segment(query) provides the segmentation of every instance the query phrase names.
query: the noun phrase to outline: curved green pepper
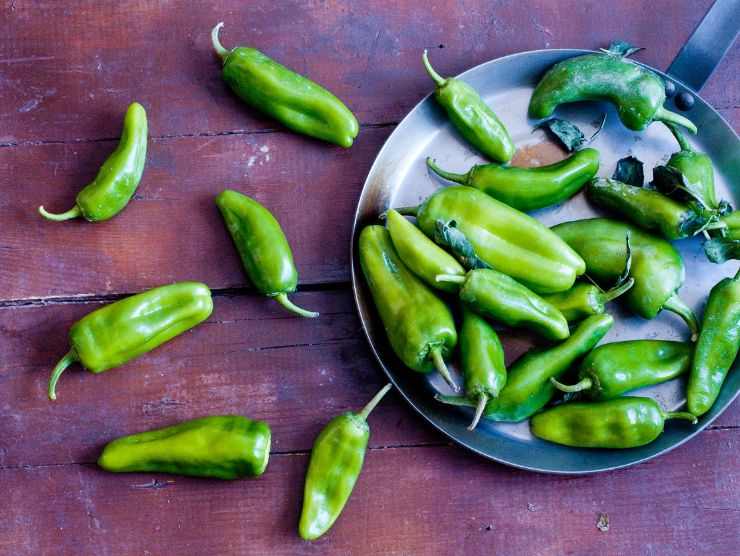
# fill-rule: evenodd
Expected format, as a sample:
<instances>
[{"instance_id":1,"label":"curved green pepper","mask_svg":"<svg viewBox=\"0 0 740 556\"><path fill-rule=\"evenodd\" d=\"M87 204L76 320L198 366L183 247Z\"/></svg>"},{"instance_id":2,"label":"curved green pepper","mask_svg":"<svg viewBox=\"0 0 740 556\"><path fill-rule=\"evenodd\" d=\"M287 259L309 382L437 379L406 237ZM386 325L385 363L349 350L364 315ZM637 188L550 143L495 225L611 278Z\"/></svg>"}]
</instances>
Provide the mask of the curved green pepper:
<instances>
[{"instance_id":1,"label":"curved green pepper","mask_svg":"<svg viewBox=\"0 0 740 556\"><path fill-rule=\"evenodd\" d=\"M459 298L479 314L513 327L522 327L530 329L551 340L563 340L570 335L567 321L557 309L538 295L509 276L492 269L476 269L468 272L466 276L452 275L438 275L436 281L460 284Z\"/></svg>"},{"instance_id":2,"label":"curved green pepper","mask_svg":"<svg viewBox=\"0 0 740 556\"><path fill-rule=\"evenodd\" d=\"M465 272L464 268L449 254L432 241L415 226L403 216L393 209L389 209L386 213L386 226L393 244L400 258L408 268L428 285L446 292L453 293L458 290L457 284L436 281L436 276L440 274L458 275L463 276Z\"/></svg>"},{"instance_id":3,"label":"curved green pepper","mask_svg":"<svg viewBox=\"0 0 740 556\"><path fill-rule=\"evenodd\" d=\"M318 312L308 311L297 306L288 299L287 294L295 291L298 283L298 276L290 246L278 222L268 210L254 199L233 190L225 190L216 197L216 202L239 254L245 271L250 282L260 293L273 298L286 309L302 317L313 318L320 316Z\"/></svg>"},{"instance_id":4,"label":"curved green pepper","mask_svg":"<svg viewBox=\"0 0 740 556\"><path fill-rule=\"evenodd\" d=\"M691 365L693 347L690 343L662 340L633 340L602 345L594 349L582 362L579 372L579 383L572 385L565 385L552 378L555 388L565 392L582 392L591 400L602 400L615 398L628 391L665 382L686 373Z\"/></svg>"},{"instance_id":5,"label":"curved green pepper","mask_svg":"<svg viewBox=\"0 0 740 556\"><path fill-rule=\"evenodd\" d=\"M581 257L544 225L535 219L473 188L462 186L453 186L440 189L418 206L396 209L402 214L411 214L416 216L419 227L427 236L434 239L438 220L447 223L454 222L470 243L477 256L493 268L516 279L537 293L552 293L569 289L575 281L576 277L585 271L585 263Z\"/></svg>"},{"instance_id":6,"label":"curved green pepper","mask_svg":"<svg viewBox=\"0 0 740 556\"><path fill-rule=\"evenodd\" d=\"M679 144L680 150L672 155L665 165L676 170L684 176L684 184L692 195L701 201L705 207L715 210L720 206L716 196L714 181L714 173L711 159L705 153L695 152L677 126L670 123L666 124Z\"/></svg>"},{"instance_id":7,"label":"curved green pepper","mask_svg":"<svg viewBox=\"0 0 740 556\"><path fill-rule=\"evenodd\" d=\"M734 211L719 218L719 220L707 226L707 230L712 230L716 237L712 237L709 241L704 242L704 250L707 257L711 262L719 264L723 263L731 259L740 259L740 211Z\"/></svg>"},{"instance_id":8,"label":"curved green pepper","mask_svg":"<svg viewBox=\"0 0 740 556\"><path fill-rule=\"evenodd\" d=\"M696 346L694 358L688 384L687 397L689 411L695 415L700 416L709 411L719 395L723 383L740 350L740 271L732 278L725 278L713 287L710 293L704 314L702 329Z\"/></svg>"},{"instance_id":9,"label":"curved green pepper","mask_svg":"<svg viewBox=\"0 0 740 556\"><path fill-rule=\"evenodd\" d=\"M474 430L478 423L489 400L497 397L506 383L507 375L503 347L498 336L493 328L482 318L468 308L463 307L462 324L460 332L460 355L462 371L465 382L465 391L466 397L472 400L477 400L476 412L468 430Z\"/></svg>"},{"instance_id":10,"label":"curved green pepper","mask_svg":"<svg viewBox=\"0 0 740 556\"><path fill-rule=\"evenodd\" d=\"M673 240L691 237L705 228L711 218L709 211L697 210L693 204L680 203L654 190L642 187L637 187L612 179L599 178L591 181L586 190L589 198L593 202L614 212L647 230L657 232L666 239Z\"/></svg>"},{"instance_id":11,"label":"curved green pepper","mask_svg":"<svg viewBox=\"0 0 740 556\"><path fill-rule=\"evenodd\" d=\"M271 434L269 426L261 421L254 421L238 415L207 417L189 420L176 425L119 438L106 445L97 462L100 467L109 472L156 472L198 477L207 477L228 480L249 476L254 477L261 475L267 467L270 452Z\"/></svg>"},{"instance_id":12,"label":"curved green pepper","mask_svg":"<svg viewBox=\"0 0 740 556\"><path fill-rule=\"evenodd\" d=\"M119 366L155 348L207 319L211 314L213 307L210 289L204 284L196 282L181 282L152 289L109 304L88 314L72 326L69 332L71 349L57 364L53 370L48 389L49 399L56 400L55 387L62 373L74 362L78 362L90 372L97 374Z\"/></svg>"},{"instance_id":13,"label":"curved green pepper","mask_svg":"<svg viewBox=\"0 0 740 556\"><path fill-rule=\"evenodd\" d=\"M75 206L71 209L61 214L48 213L41 205L38 210L43 217L53 221L63 221L81 216L91 222L108 220L123 210L134 194L141 180L146 160L148 127L146 112L140 103L134 102L128 108L125 116L122 134L117 148L104 162L93 181L78 193Z\"/></svg>"},{"instance_id":14,"label":"curved green pepper","mask_svg":"<svg viewBox=\"0 0 740 556\"><path fill-rule=\"evenodd\" d=\"M211 35L213 48L223 62L222 77L228 85L246 104L276 119L291 130L347 148L351 147L359 131L359 124L353 113L333 94L318 84L278 63L254 48L238 47L228 50L221 45L218 35L223 23L219 23L213 28Z\"/></svg>"},{"instance_id":15,"label":"curved green pepper","mask_svg":"<svg viewBox=\"0 0 740 556\"><path fill-rule=\"evenodd\" d=\"M493 164L474 165L466 174L456 174L441 170L430 157L426 159L427 166L436 174L447 180L476 188L493 197L521 211L530 211L563 202L577 193L597 173L599 166L599 152L591 148L586 148L561 161L545 166L526 168Z\"/></svg>"},{"instance_id":16,"label":"curved green pepper","mask_svg":"<svg viewBox=\"0 0 740 556\"><path fill-rule=\"evenodd\" d=\"M652 319L662 310L669 310L679 315L689 327L695 340L698 333L698 323L693 312L680 298L677 293L685 278L685 270L680 254L671 244L660 238L648 234L626 223L604 218L594 218L563 223L552 227L553 231L581 255L585 261L589 275L599 281L607 283L616 280L623 271L627 253L625 238L629 236L633 259L631 274L635 281L634 285L624 296L631 310L643 318Z\"/></svg>"},{"instance_id":17,"label":"curved green pepper","mask_svg":"<svg viewBox=\"0 0 740 556\"><path fill-rule=\"evenodd\" d=\"M719 220L719 225L715 228L722 231L723 237L734 240L740 240L740 211L733 211L728 214L723 216Z\"/></svg>"},{"instance_id":18,"label":"curved green pepper","mask_svg":"<svg viewBox=\"0 0 740 556\"><path fill-rule=\"evenodd\" d=\"M515 146L506 128L493 111L483 100L475 89L460 79L441 77L432 67L428 58L428 51L424 50L422 59L427 72L436 84L435 97L437 101L445 110L449 118L455 127L468 143L488 158L505 163L511 160L516 150Z\"/></svg>"},{"instance_id":19,"label":"curved green pepper","mask_svg":"<svg viewBox=\"0 0 740 556\"><path fill-rule=\"evenodd\" d=\"M393 246L388 231L381 226L374 225L363 228L359 238L359 256L362 269L393 351L406 366L417 372L428 373L436 370L453 389L458 390L444 362L445 358L450 357L457 343L457 335L453 317L448 307L404 265Z\"/></svg>"},{"instance_id":20,"label":"curved green pepper","mask_svg":"<svg viewBox=\"0 0 740 556\"><path fill-rule=\"evenodd\" d=\"M612 400L589 403L566 403L544 411L531 419L530 426L533 435L551 442L573 447L618 449L639 447L651 443L662 433L666 419L681 419L696 423L696 417L686 412L664 412L654 399L643 397L622 397Z\"/></svg>"},{"instance_id":21,"label":"curved green pepper","mask_svg":"<svg viewBox=\"0 0 740 556\"><path fill-rule=\"evenodd\" d=\"M392 387L388 384L376 394L370 402L357 414L348 412L332 419L321 432L314 443L305 480L303 505L299 523L299 535L305 540L315 540L328 531L341 513L352 492L362 468L370 432L366 418Z\"/></svg>"},{"instance_id":22,"label":"curved green pepper","mask_svg":"<svg viewBox=\"0 0 740 556\"><path fill-rule=\"evenodd\" d=\"M557 391L549 379L561 377L578 358L588 353L606 334L614 323L613 318L608 314L591 316L581 322L567 340L553 347L543 350L532 350L515 362L509 369L506 384L497 397L488 401L484 414L485 418L496 421L517 422L525 420L544 407ZM461 406L477 406L477 400L470 400L464 397L435 395L436 399L447 404Z\"/></svg>"},{"instance_id":23,"label":"curved green pepper","mask_svg":"<svg viewBox=\"0 0 740 556\"><path fill-rule=\"evenodd\" d=\"M672 122L683 126L696 133L696 126L688 119L663 107L666 98L664 82L657 74L624 57L612 54L588 54L567 59L554 65L543 77L535 88L529 104L530 117L539 119L551 116L557 107L562 104L587 100L608 101L614 104L621 120L626 127L632 130L641 131L654 121Z\"/></svg>"},{"instance_id":24,"label":"curved green pepper","mask_svg":"<svg viewBox=\"0 0 740 556\"><path fill-rule=\"evenodd\" d=\"M634 284L634 278L630 278L606 292L591 283L577 283L568 291L543 296L543 299L558 309L569 323L594 315L603 314L606 309L605 305L629 291Z\"/></svg>"}]
</instances>

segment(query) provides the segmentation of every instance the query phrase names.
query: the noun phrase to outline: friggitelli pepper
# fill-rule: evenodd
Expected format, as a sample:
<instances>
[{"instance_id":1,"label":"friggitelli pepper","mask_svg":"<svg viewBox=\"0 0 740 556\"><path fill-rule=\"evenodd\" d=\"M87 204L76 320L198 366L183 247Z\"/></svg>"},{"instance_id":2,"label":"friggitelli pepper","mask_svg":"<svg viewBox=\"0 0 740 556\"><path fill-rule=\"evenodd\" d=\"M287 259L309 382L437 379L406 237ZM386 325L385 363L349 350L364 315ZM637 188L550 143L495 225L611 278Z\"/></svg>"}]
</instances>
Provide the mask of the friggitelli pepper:
<instances>
[{"instance_id":1,"label":"friggitelli pepper","mask_svg":"<svg viewBox=\"0 0 740 556\"><path fill-rule=\"evenodd\" d=\"M187 476L217 478L226 480L259 476L265 471L269 459L271 440L270 426L261 421L254 421L238 415L207 416L190 420L171 426L119 438L106 445L97 462L100 467L109 472L148 472L167 473Z\"/></svg>"},{"instance_id":2,"label":"friggitelli pepper","mask_svg":"<svg viewBox=\"0 0 740 556\"><path fill-rule=\"evenodd\" d=\"M439 221L445 224L453 223L467 239L478 257L493 268L512 277L537 293L551 293L568 290L585 270L585 263L579 255L539 221L473 188L465 186L453 186L440 189L418 206L396 209L402 214L416 215L418 227L429 237L434 240Z\"/></svg>"},{"instance_id":3,"label":"friggitelli pepper","mask_svg":"<svg viewBox=\"0 0 740 556\"><path fill-rule=\"evenodd\" d=\"M634 284L634 277L628 279L609 290L605 291L592 284L583 282L577 283L569 291L543 296L543 299L558 309L569 323L574 322L593 315L605 313L606 304L618 298L631 289Z\"/></svg>"},{"instance_id":4,"label":"friggitelli pepper","mask_svg":"<svg viewBox=\"0 0 740 556\"><path fill-rule=\"evenodd\" d=\"M533 92L529 106L529 116L539 119L551 116L557 107L562 104L581 101L608 101L615 105L622 123L631 130L641 131L654 121L672 122L683 126L696 134L696 127L690 120L663 107L666 98L664 82L657 74L622 56L610 53L578 55L558 63L545 73Z\"/></svg>"},{"instance_id":5,"label":"friggitelli pepper","mask_svg":"<svg viewBox=\"0 0 740 556\"><path fill-rule=\"evenodd\" d=\"M56 384L64 370L76 361L91 372L97 374L119 366L155 348L207 319L212 312L213 306L210 289L204 284L195 282L181 282L152 289L112 303L90 313L74 324L69 331L70 350L55 366L49 383L48 394L50 399L56 399Z\"/></svg>"},{"instance_id":6,"label":"friggitelli pepper","mask_svg":"<svg viewBox=\"0 0 740 556\"><path fill-rule=\"evenodd\" d=\"M599 168L599 152L591 148L585 148L563 160L550 165L528 168L491 164L475 165L467 173L459 174L448 172L439 168L431 158L427 158L427 166L436 174L445 179L464 185L474 187L495 198L519 210L530 211L563 202L573 196L591 179L595 176Z\"/></svg>"},{"instance_id":7,"label":"friggitelli pepper","mask_svg":"<svg viewBox=\"0 0 740 556\"><path fill-rule=\"evenodd\" d=\"M719 203L716 196L713 167L710 157L703 153L695 151L677 126L669 123L668 127L679 144L680 150L672 155L666 164L667 167L672 168L681 173L684 179L684 184L691 194L695 196L705 207L715 210L719 208Z\"/></svg>"},{"instance_id":8,"label":"friggitelli pepper","mask_svg":"<svg viewBox=\"0 0 740 556\"><path fill-rule=\"evenodd\" d=\"M388 231L381 226L373 225L363 228L359 238L359 257L362 270L393 351L406 366L417 372L430 373L436 370L453 389L457 389L444 361L450 357L457 343L457 334L453 317L448 307L418 278L403 263L392 244Z\"/></svg>"},{"instance_id":9,"label":"friggitelli pepper","mask_svg":"<svg viewBox=\"0 0 740 556\"><path fill-rule=\"evenodd\" d=\"M599 346L586 356L580 366L578 383L568 386L552 378L553 384L560 390L566 392L581 392L590 399L597 400L612 399L632 390L661 383L685 374L690 369L693 347L690 343L662 340L634 340L606 344Z\"/></svg>"},{"instance_id":10,"label":"friggitelli pepper","mask_svg":"<svg viewBox=\"0 0 740 556\"><path fill-rule=\"evenodd\" d=\"M466 139L468 143L490 159L505 163L513 157L515 150L514 144L506 128L493 111L483 100L475 89L460 79L442 77L434 70L429 61L427 49L423 51L423 63L427 72L436 84L435 99L443 107L452 123L461 135Z\"/></svg>"},{"instance_id":11,"label":"friggitelli pepper","mask_svg":"<svg viewBox=\"0 0 740 556\"><path fill-rule=\"evenodd\" d=\"M665 421L669 419L682 419L696 424L696 416L686 412L665 412L653 399L644 397L622 397L612 400L590 403L586 402L566 403L547 410L532 417L530 427L533 435L548 441L573 447L620 449L639 447L653 442L664 430Z\"/></svg>"},{"instance_id":12,"label":"friggitelli pepper","mask_svg":"<svg viewBox=\"0 0 740 556\"><path fill-rule=\"evenodd\" d=\"M124 209L134 194L141 180L146 160L148 127L145 109L138 103L134 102L128 107L124 120L123 131L117 148L102 165L93 181L78 193L75 205L72 209L60 214L49 213L41 205L38 210L43 217L53 221L62 221L72 219L80 216L91 222L103 221L112 218Z\"/></svg>"},{"instance_id":13,"label":"friggitelli pepper","mask_svg":"<svg viewBox=\"0 0 740 556\"><path fill-rule=\"evenodd\" d=\"M213 48L223 63L222 77L235 94L248 105L276 119L291 130L347 148L351 147L359 131L359 125L357 119L341 100L320 85L280 64L254 48L238 47L228 50L221 45L218 35L223 23L219 23L213 28L211 35Z\"/></svg>"},{"instance_id":14,"label":"friggitelli pepper","mask_svg":"<svg viewBox=\"0 0 740 556\"><path fill-rule=\"evenodd\" d=\"M362 469L370 432L367 422L367 417L392 387L388 384L376 394L359 413L347 412L331 420L321 432L314 443L305 480L303 505L298 530L301 537L307 540L315 540L328 531L340 515L350 496Z\"/></svg>"},{"instance_id":15,"label":"friggitelli pepper","mask_svg":"<svg viewBox=\"0 0 740 556\"><path fill-rule=\"evenodd\" d=\"M703 318L702 329L697 342L687 389L688 410L699 417L709 411L717 399L725 379L737 356L740 346L740 271L732 278L725 278L713 287L709 295Z\"/></svg>"},{"instance_id":16,"label":"friggitelli pepper","mask_svg":"<svg viewBox=\"0 0 740 556\"><path fill-rule=\"evenodd\" d=\"M298 281L298 276L290 246L277 220L265 207L253 199L236 191L226 189L216 197L216 202L229 232L239 253L244 269L250 282L257 291L274 299L286 309L300 316L310 318L318 317L319 313L306 310L292 303L286 294L296 291Z\"/></svg>"}]
</instances>

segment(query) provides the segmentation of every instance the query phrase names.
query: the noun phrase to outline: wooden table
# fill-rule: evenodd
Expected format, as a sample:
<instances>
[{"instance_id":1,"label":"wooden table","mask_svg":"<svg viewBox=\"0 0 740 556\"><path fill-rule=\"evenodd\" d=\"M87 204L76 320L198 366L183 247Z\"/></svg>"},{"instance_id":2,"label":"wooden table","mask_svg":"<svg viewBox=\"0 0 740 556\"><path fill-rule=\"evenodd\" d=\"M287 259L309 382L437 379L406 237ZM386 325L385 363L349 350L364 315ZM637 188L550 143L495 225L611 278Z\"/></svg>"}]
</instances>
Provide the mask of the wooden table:
<instances>
[{"instance_id":1,"label":"wooden table","mask_svg":"<svg viewBox=\"0 0 740 556\"><path fill-rule=\"evenodd\" d=\"M295 535L308 453L317 432L335 414L361 406L385 381L365 342L351 297L348 266L351 219L363 180L378 150L398 122L431 88L419 60L422 47L432 48L437 69L451 75L492 58L531 48L599 47L618 37L648 48L638 59L665 69L710 5L711 0L596 2L534 0L513 2L250 2L74 2L6 0L0 4L0 480L0 553L4 555L243 554L621 554L737 554L740 550L740 404L735 404L701 436L667 455L626 470L579 478L532 474L488 462L452 445L391 394L371 417L372 437L365 469L344 514L328 536L311 545ZM120 370L97 376L71 369L60 382L58 403L48 402L44 391L52 364L66 351L68 326L87 312L123 295L184 278L202 280L214 289L215 311L207 323ZM105 474L94 465L101 446L115 437L197 416L234 412L265 420L273 427L274 443L268 471L262 478L229 483L166 476ZM363 125L355 146L347 151L291 134L240 104L222 83L208 37L212 25L224 19L224 44L251 44L327 86L350 105ZM239 263L213 202L214 195L227 186L248 192L274 211L292 242L302 282L295 301L323 314L319 320L300 320L247 290ZM38 205L65 210L116 144L124 109L134 99L148 108L151 136L147 168L135 199L121 215L106 223L48 223L35 214ZM737 128L740 124L740 49L734 47L702 93ZM608 515L608 531L596 523Z\"/></svg>"}]
</instances>

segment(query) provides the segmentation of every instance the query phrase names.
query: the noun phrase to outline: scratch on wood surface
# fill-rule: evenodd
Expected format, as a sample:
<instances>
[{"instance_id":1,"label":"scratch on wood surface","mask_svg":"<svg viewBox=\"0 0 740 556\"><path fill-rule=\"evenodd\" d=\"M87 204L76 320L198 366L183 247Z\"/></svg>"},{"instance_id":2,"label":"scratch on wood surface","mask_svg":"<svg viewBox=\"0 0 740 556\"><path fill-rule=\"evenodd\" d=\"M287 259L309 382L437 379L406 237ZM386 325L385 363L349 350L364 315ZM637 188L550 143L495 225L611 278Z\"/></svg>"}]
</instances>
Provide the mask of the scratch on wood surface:
<instances>
[{"instance_id":1,"label":"scratch on wood surface","mask_svg":"<svg viewBox=\"0 0 740 556\"><path fill-rule=\"evenodd\" d=\"M0 64L10 64L31 62L35 62L47 60L51 60L55 59L55 56L32 56L28 57L11 58L0 60Z\"/></svg>"}]
</instances>

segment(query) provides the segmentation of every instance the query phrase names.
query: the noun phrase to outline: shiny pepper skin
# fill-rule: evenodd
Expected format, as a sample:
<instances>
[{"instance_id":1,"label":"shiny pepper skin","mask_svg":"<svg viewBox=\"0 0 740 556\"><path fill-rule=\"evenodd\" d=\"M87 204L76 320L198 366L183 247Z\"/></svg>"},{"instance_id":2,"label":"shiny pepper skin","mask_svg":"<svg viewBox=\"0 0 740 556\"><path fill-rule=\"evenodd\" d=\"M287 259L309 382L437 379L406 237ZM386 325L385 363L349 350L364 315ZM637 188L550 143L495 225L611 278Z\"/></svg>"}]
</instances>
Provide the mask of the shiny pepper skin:
<instances>
[{"instance_id":1,"label":"shiny pepper skin","mask_svg":"<svg viewBox=\"0 0 740 556\"><path fill-rule=\"evenodd\" d=\"M631 130L641 131L654 121L675 122L696 133L696 127L690 120L663 107L666 98L664 82L658 75L633 61L618 55L606 53L593 53L574 57L555 64L542 78L534 90L529 106L529 116L537 119L550 117L560 104L582 101L608 101L615 105L622 123Z\"/></svg>"},{"instance_id":2,"label":"shiny pepper skin","mask_svg":"<svg viewBox=\"0 0 740 556\"><path fill-rule=\"evenodd\" d=\"M223 62L222 76L224 80L239 98L252 107L272 117L293 131L313 137L347 148L351 147L359 131L359 124L353 113L333 94L318 84L276 62L254 48L238 47L228 50L219 43L218 34L224 23L220 23L213 28L211 36L214 49Z\"/></svg>"},{"instance_id":3,"label":"shiny pepper skin","mask_svg":"<svg viewBox=\"0 0 740 556\"><path fill-rule=\"evenodd\" d=\"M305 481L303 505L298 528L299 534L304 540L316 540L330 529L341 513L350 496L362 469L370 432L366 418L392 387L388 384L376 394L370 402L358 413L345 413L332 419L320 433L313 446Z\"/></svg>"},{"instance_id":4,"label":"shiny pepper skin","mask_svg":"<svg viewBox=\"0 0 740 556\"><path fill-rule=\"evenodd\" d=\"M573 447L619 449L639 447L653 442L664 430L665 421L669 419L681 419L696 423L696 417L687 412L664 412L654 399L643 397L621 397L616 399L599 402L587 402L565 403L531 417L530 426L533 435L551 442Z\"/></svg>"},{"instance_id":5,"label":"shiny pepper skin","mask_svg":"<svg viewBox=\"0 0 740 556\"><path fill-rule=\"evenodd\" d=\"M103 221L112 218L124 209L134 194L140 182L146 161L148 128L146 112L140 103L134 102L128 107L124 120L123 131L117 148L102 165L94 180L77 194L75 207L61 214L48 213L42 205L38 210L43 217L53 221L63 221L81 216L91 222Z\"/></svg>"},{"instance_id":6,"label":"shiny pepper skin","mask_svg":"<svg viewBox=\"0 0 740 556\"><path fill-rule=\"evenodd\" d=\"M714 174L712 162L709 156L694 150L677 126L673 124L666 124L679 144L681 150L672 154L666 165L680 172L683 176L685 185L690 192L699 199L704 206L710 209L715 210L719 208L719 203L717 199L714 182Z\"/></svg>"},{"instance_id":7,"label":"shiny pepper skin","mask_svg":"<svg viewBox=\"0 0 740 556\"><path fill-rule=\"evenodd\" d=\"M635 278L629 278L622 283L607 291L602 290L593 284L583 282L577 283L568 291L543 296L544 299L558 309L569 323L575 322L596 314L603 314L606 309L606 303L613 301L623 295L633 287Z\"/></svg>"},{"instance_id":8,"label":"shiny pepper skin","mask_svg":"<svg viewBox=\"0 0 740 556\"><path fill-rule=\"evenodd\" d=\"M183 422L172 426L123 437L115 440L106 445L97 463L104 470L112 472L155 472L197 477L206 477L228 480L262 475L267 466L270 452L271 434L269 426L261 421L254 421L238 415L204 417Z\"/></svg>"},{"instance_id":9,"label":"shiny pepper skin","mask_svg":"<svg viewBox=\"0 0 740 556\"><path fill-rule=\"evenodd\" d=\"M79 362L89 371L96 374L119 366L155 348L207 319L211 314L213 307L210 289L204 284L195 282L181 282L152 289L102 307L90 313L74 324L69 331L71 350L55 365L49 385L49 399L56 399L55 386L63 371L74 362Z\"/></svg>"},{"instance_id":10,"label":"shiny pepper skin","mask_svg":"<svg viewBox=\"0 0 740 556\"><path fill-rule=\"evenodd\" d=\"M717 399L725 379L737 356L740 346L740 271L732 278L725 278L712 288L704 313L702 328L696 345L694 358L688 384L687 394L688 410L699 417L709 411Z\"/></svg>"}]
</instances>

